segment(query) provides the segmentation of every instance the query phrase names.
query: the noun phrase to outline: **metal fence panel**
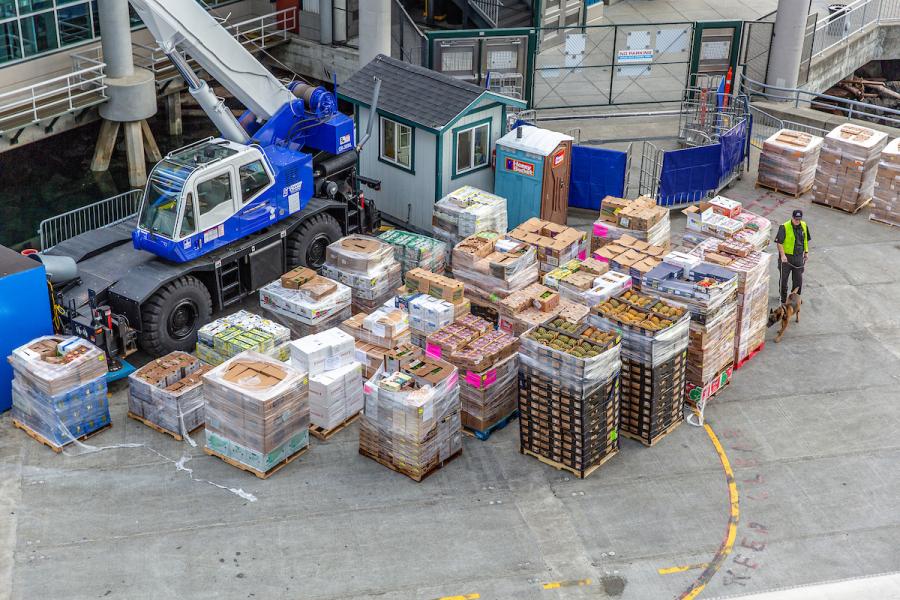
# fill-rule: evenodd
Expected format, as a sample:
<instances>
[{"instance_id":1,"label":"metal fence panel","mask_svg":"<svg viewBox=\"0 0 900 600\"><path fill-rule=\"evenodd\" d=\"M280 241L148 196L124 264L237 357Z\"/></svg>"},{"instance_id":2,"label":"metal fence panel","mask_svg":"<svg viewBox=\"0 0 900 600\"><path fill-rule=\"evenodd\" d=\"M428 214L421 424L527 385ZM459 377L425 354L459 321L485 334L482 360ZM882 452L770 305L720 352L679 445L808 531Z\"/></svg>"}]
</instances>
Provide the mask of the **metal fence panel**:
<instances>
[{"instance_id":1,"label":"metal fence panel","mask_svg":"<svg viewBox=\"0 0 900 600\"><path fill-rule=\"evenodd\" d=\"M138 213L143 195L143 190L134 190L82 207L75 209L45 220L40 223L38 232L40 239L41 251L45 251L66 240L91 230L114 225L135 217Z\"/></svg>"},{"instance_id":2,"label":"metal fence panel","mask_svg":"<svg viewBox=\"0 0 900 600\"><path fill-rule=\"evenodd\" d=\"M757 81L766 81L770 59L770 51L774 30L774 21L755 21L745 23L743 37L743 49L740 62L746 67L745 75Z\"/></svg>"}]
</instances>

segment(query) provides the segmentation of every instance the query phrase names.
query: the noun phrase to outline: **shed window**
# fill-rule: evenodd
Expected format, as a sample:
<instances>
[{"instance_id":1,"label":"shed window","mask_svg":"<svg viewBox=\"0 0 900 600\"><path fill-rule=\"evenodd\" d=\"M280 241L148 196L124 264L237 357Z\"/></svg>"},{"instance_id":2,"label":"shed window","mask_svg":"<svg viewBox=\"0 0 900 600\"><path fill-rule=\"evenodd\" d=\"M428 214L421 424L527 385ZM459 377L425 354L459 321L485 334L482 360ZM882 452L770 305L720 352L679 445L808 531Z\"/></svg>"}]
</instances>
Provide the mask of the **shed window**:
<instances>
[{"instance_id":1,"label":"shed window","mask_svg":"<svg viewBox=\"0 0 900 600\"><path fill-rule=\"evenodd\" d=\"M412 143L413 129L406 125L382 117L380 121L381 133L381 140L380 155L381 159L407 169L412 169Z\"/></svg>"},{"instance_id":2,"label":"shed window","mask_svg":"<svg viewBox=\"0 0 900 600\"><path fill-rule=\"evenodd\" d=\"M458 174L486 166L489 160L490 123L485 123L466 129L456 131L456 173Z\"/></svg>"}]
</instances>

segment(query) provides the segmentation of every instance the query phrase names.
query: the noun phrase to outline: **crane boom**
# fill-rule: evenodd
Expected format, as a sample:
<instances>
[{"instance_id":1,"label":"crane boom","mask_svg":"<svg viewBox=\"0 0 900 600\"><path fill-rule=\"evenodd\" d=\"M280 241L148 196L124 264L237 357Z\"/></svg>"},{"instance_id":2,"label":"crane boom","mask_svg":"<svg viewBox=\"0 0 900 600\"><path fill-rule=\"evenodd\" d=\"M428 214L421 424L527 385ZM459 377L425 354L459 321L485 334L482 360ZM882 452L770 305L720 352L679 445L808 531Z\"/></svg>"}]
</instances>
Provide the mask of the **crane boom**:
<instances>
[{"instance_id":1,"label":"crane boom","mask_svg":"<svg viewBox=\"0 0 900 600\"><path fill-rule=\"evenodd\" d=\"M294 95L198 3L192 0L129 0L164 52L168 55L183 50L261 120L268 120L286 104L295 99Z\"/></svg>"}]
</instances>

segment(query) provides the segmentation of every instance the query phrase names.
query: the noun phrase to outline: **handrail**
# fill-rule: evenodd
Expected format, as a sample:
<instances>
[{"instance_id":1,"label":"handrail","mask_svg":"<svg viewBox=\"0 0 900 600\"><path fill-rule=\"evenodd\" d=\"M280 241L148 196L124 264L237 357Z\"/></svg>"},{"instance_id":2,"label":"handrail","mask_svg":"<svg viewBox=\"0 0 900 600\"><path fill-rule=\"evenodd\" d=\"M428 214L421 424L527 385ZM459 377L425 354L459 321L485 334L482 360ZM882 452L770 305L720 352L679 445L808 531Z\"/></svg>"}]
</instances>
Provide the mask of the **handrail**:
<instances>
[{"instance_id":1,"label":"handrail","mask_svg":"<svg viewBox=\"0 0 900 600\"><path fill-rule=\"evenodd\" d=\"M780 102L793 102L794 107L798 108L802 105L806 105L840 111L849 119L854 118L865 118L881 120L892 126L900 127L900 110L878 106L858 101L817 93L795 88L789 88L764 84L744 76L741 80L744 93L750 97L760 97Z\"/></svg>"},{"instance_id":2,"label":"handrail","mask_svg":"<svg viewBox=\"0 0 900 600\"><path fill-rule=\"evenodd\" d=\"M143 197L143 190L137 189L78 208L74 209L44 220L40 224L38 230L40 240L41 252L45 251L66 240L91 230L112 226L135 217L140 209L140 204Z\"/></svg>"},{"instance_id":3,"label":"handrail","mask_svg":"<svg viewBox=\"0 0 900 600\"><path fill-rule=\"evenodd\" d=\"M504 6L501 0L468 0L469 6L485 19L491 27L496 28L499 23L500 8Z\"/></svg>"},{"instance_id":4,"label":"handrail","mask_svg":"<svg viewBox=\"0 0 900 600\"><path fill-rule=\"evenodd\" d=\"M400 56L393 56L403 61L418 66L425 66L424 62L425 46L427 42L427 37L408 13L400 0L395 0L392 12L392 25L391 29L392 51L394 47L399 48ZM411 44L407 39L407 32L411 32L413 39ZM394 15L399 16L399 23L394 23Z\"/></svg>"},{"instance_id":5,"label":"handrail","mask_svg":"<svg viewBox=\"0 0 900 600\"><path fill-rule=\"evenodd\" d=\"M849 4L842 10L819 21L813 33L812 59L845 42L858 33L865 30L873 25L900 21L900 0L855 0Z\"/></svg>"}]
</instances>

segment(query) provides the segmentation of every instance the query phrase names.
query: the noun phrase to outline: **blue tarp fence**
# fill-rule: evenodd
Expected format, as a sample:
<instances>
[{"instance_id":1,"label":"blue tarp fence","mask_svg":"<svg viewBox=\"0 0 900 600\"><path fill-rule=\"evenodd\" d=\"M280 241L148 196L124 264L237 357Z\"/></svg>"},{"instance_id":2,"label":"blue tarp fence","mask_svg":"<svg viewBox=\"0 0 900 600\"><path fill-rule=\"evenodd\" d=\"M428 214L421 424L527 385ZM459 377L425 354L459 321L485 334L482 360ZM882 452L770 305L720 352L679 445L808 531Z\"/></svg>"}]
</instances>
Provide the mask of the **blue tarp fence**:
<instances>
[{"instance_id":1,"label":"blue tarp fence","mask_svg":"<svg viewBox=\"0 0 900 600\"><path fill-rule=\"evenodd\" d=\"M625 193L626 172L628 163L628 156L627 152L602 148L574 145L572 152L572 161L569 198L569 207L584 208L599 211L602 198L608 196L623 197Z\"/></svg>"}]
</instances>

